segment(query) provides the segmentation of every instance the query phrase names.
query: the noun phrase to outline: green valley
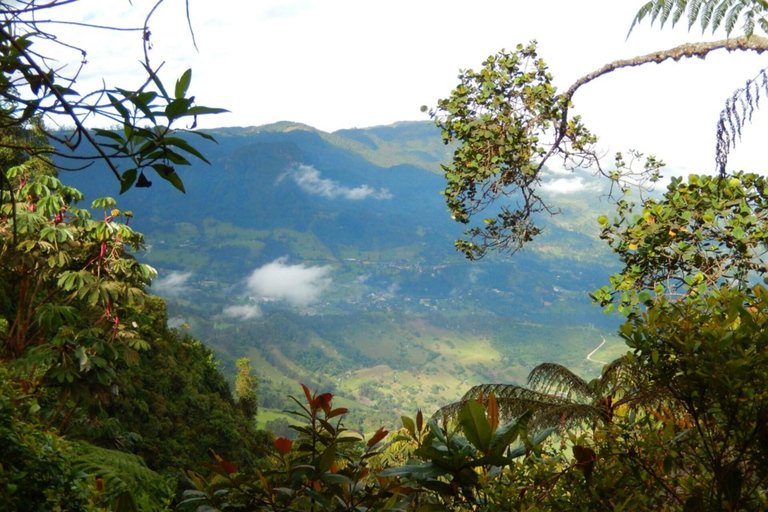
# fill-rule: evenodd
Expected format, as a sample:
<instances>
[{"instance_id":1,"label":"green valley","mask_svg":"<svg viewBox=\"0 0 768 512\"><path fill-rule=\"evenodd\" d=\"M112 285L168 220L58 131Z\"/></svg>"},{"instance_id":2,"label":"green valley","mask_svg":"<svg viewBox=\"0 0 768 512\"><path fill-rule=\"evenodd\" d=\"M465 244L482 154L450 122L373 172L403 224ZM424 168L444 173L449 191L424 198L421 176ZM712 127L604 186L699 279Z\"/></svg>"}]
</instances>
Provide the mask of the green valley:
<instances>
[{"instance_id":1,"label":"green valley","mask_svg":"<svg viewBox=\"0 0 768 512\"><path fill-rule=\"evenodd\" d=\"M446 216L438 165L451 154L431 123L410 123L326 133L301 125L282 123L262 128L214 130L218 143L204 149L214 157L213 166L193 166L184 176L188 195L171 194L162 185L120 196L120 205L135 212L131 224L148 235L149 246L139 257L160 271L152 290L168 299L171 325L186 329L215 351L226 374L234 375L234 360L249 356L260 379L261 411L278 411L287 406L286 396L297 393L299 382L333 392L353 404L350 421L356 426L391 425L397 416L421 408L428 412L460 397L470 386L485 382L523 383L530 369L544 361L560 362L587 376L596 375L602 366L584 358L606 335L610 340L597 360L609 361L625 349L612 334L618 322L592 305L587 293L603 284L611 270L609 252L599 244L597 217L609 209L600 180L586 175L567 176L552 172L547 182L586 185L579 193L561 193L555 186L551 197L561 214L541 217L547 228L536 243L513 259L491 257L472 264L452 249L459 227ZM95 188L86 171L64 176L91 197L110 193L109 188ZM252 282L260 268L259 279L296 279L294 293L273 282L260 288Z\"/></svg>"}]
</instances>

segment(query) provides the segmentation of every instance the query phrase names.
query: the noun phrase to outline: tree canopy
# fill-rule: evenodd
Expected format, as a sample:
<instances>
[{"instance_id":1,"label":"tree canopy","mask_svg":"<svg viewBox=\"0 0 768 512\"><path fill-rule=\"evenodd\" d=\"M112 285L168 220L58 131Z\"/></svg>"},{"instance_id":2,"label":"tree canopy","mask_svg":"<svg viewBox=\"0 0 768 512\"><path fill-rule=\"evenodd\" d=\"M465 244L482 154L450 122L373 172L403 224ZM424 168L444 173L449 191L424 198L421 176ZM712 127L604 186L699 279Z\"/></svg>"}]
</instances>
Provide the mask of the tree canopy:
<instances>
[{"instance_id":1,"label":"tree canopy","mask_svg":"<svg viewBox=\"0 0 768 512\"><path fill-rule=\"evenodd\" d=\"M487 251L516 252L540 233L536 214L557 212L556 206L543 200L540 191L542 173L547 161L558 160L568 169L591 169L617 183L622 191L657 181L664 162L650 155L640 170L627 164L619 153L611 167L599 157L595 136L579 116L572 117L569 113L579 89L606 74L625 68L695 57L702 58L717 50L763 53L768 50L768 39L754 33L756 28L766 31L765 8L760 0L729 1L697 1L657 0L645 4L637 14L630 28L648 19L663 26L668 21L674 26L686 13L689 29L699 22L703 30L725 29L728 37L742 21L743 35L715 41L695 42L611 62L579 78L562 93L552 86L552 76L544 60L539 57L535 43L519 44L514 52L502 51L485 59L480 71L464 70L459 77L460 82L448 98L440 100L430 114L442 131L444 142L457 144L452 163L443 166L447 183L444 193L452 219L468 225L485 212L491 213L465 231L466 238L456 241L456 248L471 259L482 257ZM716 127L715 168L721 176L725 176L729 151L734 147L759 104L760 96L768 93L764 70L760 70L726 101L720 118L712 123Z\"/></svg>"}]
</instances>

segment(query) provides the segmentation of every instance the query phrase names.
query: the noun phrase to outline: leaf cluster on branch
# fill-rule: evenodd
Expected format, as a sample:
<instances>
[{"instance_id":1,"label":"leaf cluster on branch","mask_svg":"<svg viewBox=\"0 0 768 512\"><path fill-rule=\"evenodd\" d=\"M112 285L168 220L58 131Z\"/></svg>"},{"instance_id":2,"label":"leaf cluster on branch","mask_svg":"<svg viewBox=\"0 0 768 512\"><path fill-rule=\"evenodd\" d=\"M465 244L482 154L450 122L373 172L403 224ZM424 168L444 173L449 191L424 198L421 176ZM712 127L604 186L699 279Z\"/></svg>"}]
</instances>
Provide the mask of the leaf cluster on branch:
<instances>
[{"instance_id":1,"label":"leaf cluster on branch","mask_svg":"<svg viewBox=\"0 0 768 512\"><path fill-rule=\"evenodd\" d=\"M78 0L32 0L24 2L0 1L0 129L34 126L55 143L54 147L5 141L0 144L33 155L42 153L60 157L62 169L79 170L96 160L103 161L121 183L120 190L124 192L133 186L148 188L152 183L145 173L149 170L183 192L183 184L176 167L190 165L191 159L208 160L180 133L189 133L210 139L208 135L195 131L197 116L223 112L225 110L197 105L194 97L188 94L192 70L185 71L172 89L166 87L160 77L162 65L150 61L152 15L164 0L158 0L140 27L118 27L68 21L65 17L67 6ZM143 55L139 72L145 79L137 88L105 87L94 91L77 91L76 82L87 62L87 49L78 47L60 39L49 28L58 24L73 24L92 31L125 31L135 33ZM81 55L81 63L75 70L56 63L74 55ZM88 129L87 124L119 126L119 129ZM74 125L72 131L49 129L62 123ZM0 168L0 187L8 191L8 181Z\"/></svg>"},{"instance_id":2,"label":"leaf cluster on branch","mask_svg":"<svg viewBox=\"0 0 768 512\"><path fill-rule=\"evenodd\" d=\"M568 115L575 95L579 89L602 76L620 69L691 58L705 59L711 52L719 50L763 53L768 51L768 39L752 34L748 20L764 25L765 4L758 0L720 0L714 1L656 0L645 5L635 18L635 24L648 17L663 24L670 18L674 25L688 9L690 26L699 18L704 28L719 29L722 22L729 33L739 15L747 19L744 36L713 41L690 43L609 63L577 80L561 94L556 91L546 64L538 56L536 44L519 45L514 52L501 51L485 60L481 71L465 70L459 76L459 84L448 98L440 100L430 115L441 129L444 143L456 145L453 162L443 167L447 182L444 194L452 219L467 225L483 214L483 220L465 229L466 238L456 241L456 248L471 260L482 257L489 251L515 253L541 232L536 218L541 213L556 214L558 209L542 197L540 187L547 164L553 158L561 160L564 168L574 170L594 167L597 174L607 177L624 191L633 186L643 186L658 179L663 162L650 155L640 171L624 164L620 154L614 169L604 168L596 146L597 138L588 130L580 117ZM716 126L717 141L715 161L720 174L725 176L728 156L759 104L761 94L768 94L764 69L728 100Z\"/></svg>"}]
</instances>

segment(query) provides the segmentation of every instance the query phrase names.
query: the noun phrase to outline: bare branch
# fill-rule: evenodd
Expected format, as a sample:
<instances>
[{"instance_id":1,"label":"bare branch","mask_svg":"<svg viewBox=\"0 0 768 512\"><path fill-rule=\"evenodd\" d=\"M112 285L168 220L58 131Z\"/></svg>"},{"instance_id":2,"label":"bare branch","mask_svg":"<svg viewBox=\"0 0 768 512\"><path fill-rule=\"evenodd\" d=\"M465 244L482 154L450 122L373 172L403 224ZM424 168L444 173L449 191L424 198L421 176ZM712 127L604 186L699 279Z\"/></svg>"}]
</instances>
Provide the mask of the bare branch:
<instances>
[{"instance_id":1,"label":"bare branch","mask_svg":"<svg viewBox=\"0 0 768 512\"><path fill-rule=\"evenodd\" d=\"M103 149L101 145L97 143L83 125L81 120L68 101L54 85L49 76L40 67L35 60L29 57L26 52L11 35L3 33L10 43L20 54L24 56L28 63L38 74L49 89L54 95L69 116L75 124L78 130L82 132L84 137L89 141L99 154L119 181L123 180L115 165Z\"/></svg>"},{"instance_id":2,"label":"bare branch","mask_svg":"<svg viewBox=\"0 0 768 512\"><path fill-rule=\"evenodd\" d=\"M703 60L712 51L724 49L730 52L735 51L753 51L760 53L768 51L768 38L753 36L748 38L746 37L732 38L710 42L688 43L670 49L653 52L648 54L627 59L618 60L605 65L599 69L582 77L572 84L564 96L569 99L582 86L601 76L621 68L635 67L650 63L661 63L668 60L678 61L684 58L690 58L697 57Z\"/></svg>"}]
</instances>

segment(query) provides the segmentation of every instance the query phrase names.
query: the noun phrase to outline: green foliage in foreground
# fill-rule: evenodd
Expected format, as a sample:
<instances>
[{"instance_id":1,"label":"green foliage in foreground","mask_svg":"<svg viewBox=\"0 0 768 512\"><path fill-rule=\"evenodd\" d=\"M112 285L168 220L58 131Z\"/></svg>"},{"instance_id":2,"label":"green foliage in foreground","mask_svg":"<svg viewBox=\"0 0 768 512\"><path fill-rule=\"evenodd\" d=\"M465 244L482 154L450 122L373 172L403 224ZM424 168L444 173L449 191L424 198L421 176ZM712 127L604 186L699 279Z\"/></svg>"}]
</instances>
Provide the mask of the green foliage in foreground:
<instances>
[{"instance_id":1,"label":"green foliage in foreground","mask_svg":"<svg viewBox=\"0 0 768 512\"><path fill-rule=\"evenodd\" d=\"M48 174L31 172L31 167L24 163L6 171L12 182L0 212L0 257L4 263L0 272L0 369L2 376L0 443L3 502L19 510L80 510L94 506L123 511L167 509L173 498L181 469L206 458L211 448L238 462L251 462L257 438L249 409L235 401L209 350L199 342L167 328L165 302L145 294L144 286L154 271L136 260L127 250L141 248L142 236L116 220L120 217L130 218L130 212L121 212L110 197L93 202L104 210L104 220L92 220L90 213L75 206L83 195Z\"/></svg>"},{"instance_id":2,"label":"green foliage in foreground","mask_svg":"<svg viewBox=\"0 0 768 512\"><path fill-rule=\"evenodd\" d=\"M49 510L75 511L88 509L90 498L95 490L87 476L75 467L75 448L56 433L43 429L36 413L39 409L33 398L25 393L19 385L10 380L8 372L5 368L0 368L0 502L9 510L28 511Z\"/></svg>"}]
</instances>

